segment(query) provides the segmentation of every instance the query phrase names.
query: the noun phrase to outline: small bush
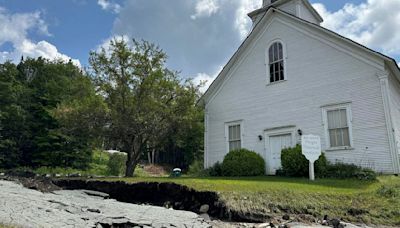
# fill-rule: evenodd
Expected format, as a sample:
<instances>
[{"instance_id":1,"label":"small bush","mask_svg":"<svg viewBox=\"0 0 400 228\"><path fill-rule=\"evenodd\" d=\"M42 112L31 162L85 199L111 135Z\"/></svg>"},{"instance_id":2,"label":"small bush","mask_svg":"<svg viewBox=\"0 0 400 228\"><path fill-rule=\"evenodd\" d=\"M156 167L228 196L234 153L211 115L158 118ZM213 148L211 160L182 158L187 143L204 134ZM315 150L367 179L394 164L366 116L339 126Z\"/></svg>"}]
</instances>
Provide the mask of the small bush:
<instances>
[{"instance_id":1,"label":"small bush","mask_svg":"<svg viewBox=\"0 0 400 228\"><path fill-rule=\"evenodd\" d=\"M222 166L220 162L216 162L213 166L204 170L204 174L207 176L218 177L218 176L222 176Z\"/></svg>"},{"instance_id":2,"label":"small bush","mask_svg":"<svg viewBox=\"0 0 400 228\"><path fill-rule=\"evenodd\" d=\"M118 176L124 174L126 166L127 156L126 154L115 153L110 155L107 166L108 168L108 175L114 176Z\"/></svg>"},{"instance_id":3,"label":"small bush","mask_svg":"<svg viewBox=\"0 0 400 228\"><path fill-rule=\"evenodd\" d=\"M235 150L230 152L226 155L224 159L221 167L223 176L260 176L265 174L265 163L263 158L258 154L252 151L245 149L241 149L239 150Z\"/></svg>"},{"instance_id":4,"label":"small bush","mask_svg":"<svg viewBox=\"0 0 400 228\"><path fill-rule=\"evenodd\" d=\"M309 174L309 162L306 158L302 153L301 145L297 145L296 147L283 149L281 155L281 159L282 169L277 171L277 175L283 176L296 177L307 177ZM323 177L327 175L328 169L329 164L326 158L324 153L322 153L318 160L314 163L315 171L315 175L318 177Z\"/></svg>"},{"instance_id":5,"label":"small bush","mask_svg":"<svg viewBox=\"0 0 400 228\"><path fill-rule=\"evenodd\" d=\"M295 146L297 147L283 149L281 153L281 157L282 173L287 176L292 177L303 177L308 176L309 172L309 163L302 153L302 150L300 145Z\"/></svg>"},{"instance_id":6,"label":"small bush","mask_svg":"<svg viewBox=\"0 0 400 228\"><path fill-rule=\"evenodd\" d=\"M197 176L201 175L204 171L204 166L203 162L199 160L195 160L189 167L188 170L188 174L193 176Z\"/></svg>"},{"instance_id":7,"label":"small bush","mask_svg":"<svg viewBox=\"0 0 400 228\"><path fill-rule=\"evenodd\" d=\"M355 178L361 180L376 180L377 176L377 174L372 170L367 168L363 168L353 164L336 163L334 164L330 164L328 165L328 169L326 177L342 179L351 178Z\"/></svg>"}]
</instances>

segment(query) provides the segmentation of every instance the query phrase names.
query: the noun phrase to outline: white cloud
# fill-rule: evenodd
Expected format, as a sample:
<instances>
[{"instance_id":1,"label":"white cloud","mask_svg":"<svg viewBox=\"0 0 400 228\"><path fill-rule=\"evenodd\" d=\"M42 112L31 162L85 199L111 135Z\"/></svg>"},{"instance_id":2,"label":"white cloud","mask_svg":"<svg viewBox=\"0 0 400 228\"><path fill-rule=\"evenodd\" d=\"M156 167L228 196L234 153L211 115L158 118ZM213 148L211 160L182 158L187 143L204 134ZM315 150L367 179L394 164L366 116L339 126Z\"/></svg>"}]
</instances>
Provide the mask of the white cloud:
<instances>
[{"instance_id":1,"label":"white cloud","mask_svg":"<svg viewBox=\"0 0 400 228\"><path fill-rule=\"evenodd\" d=\"M323 26L340 34L369 47L380 50L388 54L400 54L400 30L398 29L400 26L400 0L369 0L358 5L352 4L347 4L341 9L335 12L328 11L324 5L320 3L312 4L324 19Z\"/></svg>"},{"instance_id":2,"label":"white cloud","mask_svg":"<svg viewBox=\"0 0 400 228\"><path fill-rule=\"evenodd\" d=\"M217 0L200 0L196 3L195 10L195 14L191 15L191 19L195 20L196 19L202 17L209 17L214 14L218 12L220 2Z\"/></svg>"},{"instance_id":3,"label":"white cloud","mask_svg":"<svg viewBox=\"0 0 400 228\"><path fill-rule=\"evenodd\" d=\"M60 59L66 61L70 59L67 55L60 53L55 46L48 42L43 40L38 42L34 42L28 38L29 32L34 31L40 34L50 36L47 25L41 17L41 12L25 13L21 13L9 14L4 8L0 8L0 46L6 43L10 43L12 46L12 50L8 51L0 51L0 63L9 60L14 62L18 62L22 56L35 58L40 57L51 59ZM76 65L80 66L79 60L74 59L73 61Z\"/></svg>"},{"instance_id":4,"label":"white cloud","mask_svg":"<svg viewBox=\"0 0 400 228\"><path fill-rule=\"evenodd\" d=\"M107 10L111 11L115 13L119 13L121 8L122 7L118 4L112 1L108 0L99 0L97 1L98 5L100 5L103 10Z\"/></svg>"},{"instance_id":5,"label":"white cloud","mask_svg":"<svg viewBox=\"0 0 400 228\"><path fill-rule=\"evenodd\" d=\"M198 73L193 79L193 83L196 85L204 84L203 85L200 89L200 90L203 94L209 88L212 83L216 78L223 68L223 66L220 66L216 72L212 75L211 75L204 73Z\"/></svg>"},{"instance_id":6,"label":"white cloud","mask_svg":"<svg viewBox=\"0 0 400 228\"><path fill-rule=\"evenodd\" d=\"M261 7L263 2L260 0L240 0L233 2L230 0L199 0L196 4L195 9L196 13L191 16L192 19L196 19L202 17L209 17L214 14L215 14L219 11L229 7L229 5L234 5L236 9L235 13L234 28L239 32L240 39L244 39L250 31L251 27L251 21L247 14L252 11Z\"/></svg>"},{"instance_id":7,"label":"white cloud","mask_svg":"<svg viewBox=\"0 0 400 228\"><path fill-rule=\"evenodd\" d=\"M250 12L261 7L262 5L262 1L260 0L240 0L239 2L239 6L236 11L235 27L239 33L241 39L243 39L247 36L250 31L251 25L251 21L247 15ZM232 1L228 1L229 4Z\"/></svg>"}]
</instances>

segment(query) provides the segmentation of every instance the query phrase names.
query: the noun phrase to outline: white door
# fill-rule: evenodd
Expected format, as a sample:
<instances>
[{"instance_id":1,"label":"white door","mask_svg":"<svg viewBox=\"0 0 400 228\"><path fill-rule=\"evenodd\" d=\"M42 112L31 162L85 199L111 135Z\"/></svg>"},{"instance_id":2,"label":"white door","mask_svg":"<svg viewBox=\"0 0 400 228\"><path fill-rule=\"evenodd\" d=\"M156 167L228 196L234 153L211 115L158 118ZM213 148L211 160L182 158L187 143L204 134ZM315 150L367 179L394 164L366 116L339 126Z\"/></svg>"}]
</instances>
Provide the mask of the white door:
<instances>
[{"instance_id":1,"label":"white door","mask_svg":"<svg viewBox=\"0 0 400 228\"><path fill-rule=\"evenodd\" d=\"M282 149L291 147L293 146L292 141L292 135L290 134L282 134L284 135L269 136L269 148L267 148L267 166L268 174L275 175L277 170L281 168L281 153Z\"/></svg>"}]
</instances>

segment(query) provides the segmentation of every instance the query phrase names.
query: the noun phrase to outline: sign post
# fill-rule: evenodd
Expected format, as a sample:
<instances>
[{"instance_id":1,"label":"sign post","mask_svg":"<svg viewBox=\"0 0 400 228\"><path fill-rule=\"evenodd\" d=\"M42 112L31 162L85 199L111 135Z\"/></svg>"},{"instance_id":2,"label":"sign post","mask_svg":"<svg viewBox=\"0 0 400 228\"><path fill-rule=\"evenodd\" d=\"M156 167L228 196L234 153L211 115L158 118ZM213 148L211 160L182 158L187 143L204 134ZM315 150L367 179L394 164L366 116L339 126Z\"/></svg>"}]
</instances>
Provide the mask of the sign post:
<instances>
[{"instance_id":1,"label":"sign post","mask_svg":"<svg viewBox=\"0 0 400 228\"><path fill-rule=\"evenodd\" d=\"M302 152L305 157L309 160L309 174L310 180L314 181L315 179L314 164L316 160L318 160L321 154L321 141L319 136L313 135L303 135L301 140L302 144Z\"/></svg>"}]
</instances>

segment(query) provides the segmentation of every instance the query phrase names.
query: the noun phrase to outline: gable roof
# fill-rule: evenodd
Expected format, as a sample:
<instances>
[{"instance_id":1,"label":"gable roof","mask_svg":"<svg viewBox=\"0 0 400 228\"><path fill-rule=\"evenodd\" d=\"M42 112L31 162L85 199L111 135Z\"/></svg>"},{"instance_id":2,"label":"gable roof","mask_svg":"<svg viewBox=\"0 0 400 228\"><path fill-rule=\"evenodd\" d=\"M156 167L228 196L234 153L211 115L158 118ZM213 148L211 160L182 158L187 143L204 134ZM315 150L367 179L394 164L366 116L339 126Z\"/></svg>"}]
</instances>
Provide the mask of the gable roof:
<instances>
[{"instance_id":1,"label":"gable roof","mask_svg":"<svg viewBox=\"0 0 400 228\"><path fill-rule=\"evenodd\" d=\"M392 58L377 51L371 49L339 34L323 27L310 22L295 16L276 8L270 5L265 11L262 17L254 27L247 37L242 43L234 54L223 68L217 77L210 86L197 103L203 103L210 98L214 91L218 90L224 81L228 73L231 68L237 61L240 56L249 45L251 41L261 30L262 25L263 21L270 17L267 17L275 12L277 12L285 16L304 24L305 25L318 30L330 36L335 37L351 45L356 48L359 48L365 51L371 55L375 56L383 60L390 66L392 71L395 73L396 77L400 80L400 70L399 66L396 61ZM288 0L280 0L276 2L286 1Z\"/></svg>"},{"instance_id":2,"label":"gable roof","mask_svg":"<svg viewBox=\"0 0 400 228\"><path fill-rule=\"evenodd\" d=\"M253 11L248 14L248 16L252 18L254 16L263 12L267 11L269 8L274 7L276 8L292 0L279 0L275 2L274 2L259 9ZM320 15L310 3L308 0L301 0L309 11L310 11L320 24L321 23L323 22L323 19Z\"/></svg>"}]
</instances>

